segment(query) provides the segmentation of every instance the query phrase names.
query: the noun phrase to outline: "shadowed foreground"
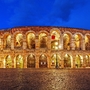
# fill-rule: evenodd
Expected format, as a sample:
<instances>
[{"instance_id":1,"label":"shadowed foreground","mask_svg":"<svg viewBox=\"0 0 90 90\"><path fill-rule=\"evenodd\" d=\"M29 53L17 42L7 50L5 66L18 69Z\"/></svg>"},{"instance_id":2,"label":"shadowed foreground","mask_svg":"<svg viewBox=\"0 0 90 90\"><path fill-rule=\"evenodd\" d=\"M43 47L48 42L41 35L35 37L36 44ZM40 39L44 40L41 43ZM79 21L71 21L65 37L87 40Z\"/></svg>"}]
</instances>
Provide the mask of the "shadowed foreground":
<instances>
[{"instance_id":1,"label":"shadowed foreground","mask_svg":"<svg viewBox=\"0 0 90 90\"><path fill-rule=\"evenodd\" d=\"M68 70L69 69L0 69L0 90L90 90L90 69L74 69L76 70L72 69Z\"/></svg>"}]
</instances>

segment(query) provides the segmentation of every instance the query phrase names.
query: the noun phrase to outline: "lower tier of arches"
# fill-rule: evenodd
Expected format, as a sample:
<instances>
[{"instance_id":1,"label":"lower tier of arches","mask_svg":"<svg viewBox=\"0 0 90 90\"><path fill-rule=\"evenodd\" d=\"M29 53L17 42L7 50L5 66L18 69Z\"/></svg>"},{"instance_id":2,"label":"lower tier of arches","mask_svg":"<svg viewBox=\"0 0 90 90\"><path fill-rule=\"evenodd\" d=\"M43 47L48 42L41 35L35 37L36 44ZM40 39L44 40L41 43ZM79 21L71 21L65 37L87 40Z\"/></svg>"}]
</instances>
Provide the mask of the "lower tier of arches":
<instances>
[{"instance_id":1,"label":"lower tier of arches","mask_svg":"<svg viewBox=\"0 0 90 90\"><path fill-rule=\"evenodd\" d=\"M90 68L90 55L86 55L84 56L77 54L73 56L69 54L65 54L64 56L60 56L59 54L55 53L49 56L48 54L48 56L45 54L41 54L37 56L33 54L30 54L26 56L24 54L24 56L20 54L19 54L15 56L7 55L3 57L0 57L0 68Z\"/></svg>"}]
</instances>

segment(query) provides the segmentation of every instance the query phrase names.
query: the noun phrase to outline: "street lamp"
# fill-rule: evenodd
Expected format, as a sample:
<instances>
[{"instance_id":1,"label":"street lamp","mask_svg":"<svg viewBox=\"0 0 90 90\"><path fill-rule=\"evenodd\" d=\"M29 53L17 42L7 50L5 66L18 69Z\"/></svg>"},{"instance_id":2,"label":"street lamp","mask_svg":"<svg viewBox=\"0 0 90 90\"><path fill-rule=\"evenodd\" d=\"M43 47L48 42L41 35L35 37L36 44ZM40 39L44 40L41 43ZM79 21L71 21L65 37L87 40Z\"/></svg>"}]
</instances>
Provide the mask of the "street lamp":
<instances>
[{"instance_id":1,"label":"street lamp","mask_svg":"<svg viewBox=\"0 0 90 90\"><path fill-rule=\"evenodd\" d=\"M59 68L58 64L57 53L56 56L56 69Z\"/></svg>"}]
</instances>

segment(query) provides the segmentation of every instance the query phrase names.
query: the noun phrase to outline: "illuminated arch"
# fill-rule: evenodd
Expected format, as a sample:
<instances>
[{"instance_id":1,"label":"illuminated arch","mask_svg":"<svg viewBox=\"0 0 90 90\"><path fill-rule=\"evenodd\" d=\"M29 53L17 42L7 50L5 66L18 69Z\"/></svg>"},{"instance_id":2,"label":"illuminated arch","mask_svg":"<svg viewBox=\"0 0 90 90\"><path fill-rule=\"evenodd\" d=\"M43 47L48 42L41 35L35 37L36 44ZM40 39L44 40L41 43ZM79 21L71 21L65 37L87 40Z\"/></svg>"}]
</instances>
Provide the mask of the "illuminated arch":
<instances>
[{"instance_id":1,"label":"illuminated arch","mask_svg":"<svg viewBox=\"0 0 90 90\"><path fill-rule=\"evenodd\" d=\"M71 56L69 54L65 54L64 59L64 66L65 68L70 67L71 67Z\"/></svg>"},{"instance_id":2,"label":"illuminated arch","mask_svg":"<svg viewBox=\"0 0 90 90\"><path fill-rule=\"evenodd\" d=\"M29 54L31 55L28 55L27 60L27 68L35 68L35 56L33 54Z\"/></svg>"},{"instance_id":3,"label":"illuminated arch","mask_svg":"<svg viewBox=\"0 0 90 90\"><path fill-rule=\"evenodd\" d=\"M17 55L16 58L16 68L23 68L23 63L24 65L23 61L23 57L21 55Z\"/></svg>"},{"instance_id":4,"label":"illuminated arch","mask_svg":"<svg viewBox=\"0 0 90 90\"><path fill-rule=\"evenodd\" d=\"M51 49L56 50L60 49L59 48L60 42L60 33L54 30L51 32Z\"/></svg>"},{"instance_id":5,"label":"illuminated arch","mask_svg":"<svg viewBox=\"0 0 90 90\"><path fill-rule=\"evenodd\" d=\"M57 68L61 67L61 56L60 58L59 54L53 54L51 57L51 67Z\"/></svg>"},{"instance_id":6,"label":"illuminated arch","mask_svg":"<svg viewBox=\"0 0 90 90\"><path fill-rule=\"evenodd\" d=\"M76 33L74 36L75 46L75 50L82 50L82 43L83 45L82 41L82 37L83 37L81 33Z\"/></svg>"},{"instance_id":7,"label":"illuminated arch","mask_svg":"<svg viewBox=\"0 0 90 90\"><path fill-rule=\"evenodd\" d=\"M82 48L82 35L78 33L77 34L76 33L74 37L75 43L75 50L81 50Z\"/></svg>"},{"instance_id":8,"label":"illuminated arch","mask_svg":"<svg viewBox=\"0 0 90 90\"><path fill-rule=\"evenodd\" d=\"M47 56L45 54L41 54L39 58L39 67L42 68L47 68Z\"/></svg>"},{"instance_id":9,"label":"illuminated arch","mask_svg":"<svg viewBox=\"0 0 90 90\"><path fill-rule=\"evenodd\" d=\"M31 32L27 34L27 47L30 49L35 49L35 34Z\"/></svg>"},{"instance_id":10,"label":"illuminated arch","mask_svg":"<svg viewBox=\"0 0 90 90\"><path fill-rule=\"evenodd\" d=\"M85 56L85 61L86 67L90 67L90 56L88 55Z\"/></svg>"},{"instance_id":11,"label":"illuminated arch","mask_svg":"<svg viewBox=\"0 0 90 90\"><path fill-rule=\"evenodd\" d=\"M7 55L5 59L6 63L5 61L5 67L8 68L12 68L12 59L10 55Z\"/></svg>"},{"instance_id":12,"label":"illuminated arch","mask_svg":"<svg viewBox=\"0 0 90 90\"><path fill-rule=\"evenodd\" d=\"M39 42L40 46L39 44L40 48L47 48L47 34L42 32L43 33L40 33L39 38Z\"/></svg>"},{"instance_id":13,"label":"illuminated arch","mask_svg":"<svg viewBox=\"0 0 90 90\"><path fill-rule=\"evenodd\" d=\"M85 35L85 50L90 50L90 35L88 34L89 35Z\"/></svg>"},{"instance_id":14,"label":"illuminated arch","mask_svg":"<svg viewBox=\"0 0 90 90\"><path fill-rule=\"evenodd\" d=\"M46 30L42 30L36 33L39 35L42 33L45 33L48 37L49 34Z\"/></svg>"},{"instance_id":15,"label":"illuminated arch","mask_svg":"<svg viewBox=\"0 0 90 90\"><path fill-rule=\"evenodd\" d=\"M11 48L11 35L8 33L7 32L4 36L4 48Z\"/></svg>"},{"instance_id":16,"label":"illuminated arch","mask_svg":"<svg viewBox=\"0 0 90 90\"><path fill-rule=\"evenodd\" d=\"M70 50L71 46L70 47L71 41L71 35L68 33L64 33L63 38L63 48L67 50Z\"/></svg>"},{"instance_id":17,"label":"illuminated arch","mask_svg":"<svg viewBox=\"0 0 90 90\"><path fill-rule=\"evenodd\" d=\"M83 57L80 55L76 55L75 60L75 64L76 68L82 67L83 61Z\"/></svg>"},{"instance_id":18,"label":"illuminated arch","mask_svg":"<svg viewBox=\"0 0 90 90\"><path fill-rule=\"evenodd\" d=\"M15 36L14 42L15 48L21 48L23 45L23 34L21 33L17 33Z\"/></svg>"}]
</instances>

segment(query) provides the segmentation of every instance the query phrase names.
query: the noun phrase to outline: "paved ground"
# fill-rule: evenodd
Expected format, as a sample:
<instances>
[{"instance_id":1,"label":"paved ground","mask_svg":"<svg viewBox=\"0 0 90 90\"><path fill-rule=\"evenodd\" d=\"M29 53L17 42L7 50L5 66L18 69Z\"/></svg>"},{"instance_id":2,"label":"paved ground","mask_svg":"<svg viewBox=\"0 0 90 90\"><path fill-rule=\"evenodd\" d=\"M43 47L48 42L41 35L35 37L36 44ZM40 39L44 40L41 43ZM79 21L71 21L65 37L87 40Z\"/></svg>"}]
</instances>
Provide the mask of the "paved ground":
<instances>
[{"instance_id":1,"label":"paved ground","mask_svg":"<svg viewBox=\"0 0 90 90\"><path fill-rule=\"evenodd\" d=\"M70 70L66 69L0 69L0 90L90 90L90 69L68 69Z\"/></svg>"}]
</instances>

